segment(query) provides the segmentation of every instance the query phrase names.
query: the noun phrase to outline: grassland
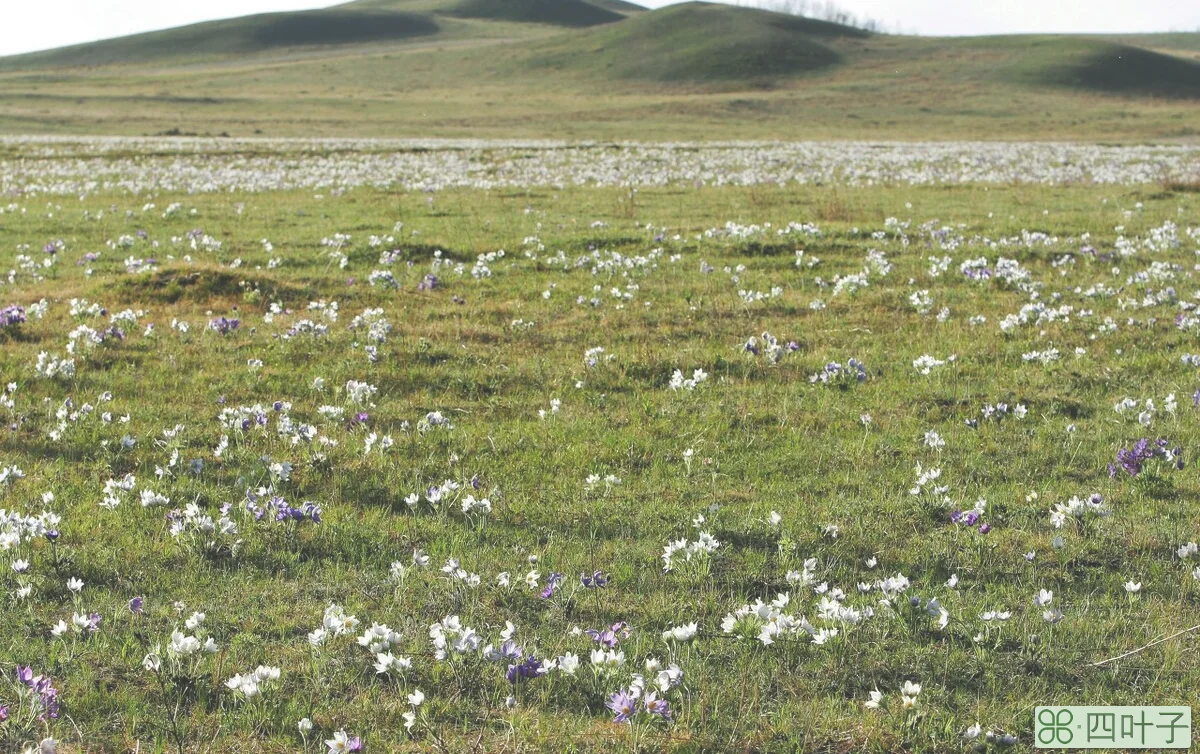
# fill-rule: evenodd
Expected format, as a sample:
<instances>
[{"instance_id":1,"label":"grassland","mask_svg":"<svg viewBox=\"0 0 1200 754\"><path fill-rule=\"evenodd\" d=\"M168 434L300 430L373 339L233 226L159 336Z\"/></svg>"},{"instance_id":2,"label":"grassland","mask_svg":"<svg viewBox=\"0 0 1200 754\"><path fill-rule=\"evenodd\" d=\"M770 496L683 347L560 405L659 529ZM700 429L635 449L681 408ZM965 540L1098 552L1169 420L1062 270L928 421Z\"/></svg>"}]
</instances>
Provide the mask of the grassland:
<instances>
[{"instance_id":1,"label":"grassland","mask_svg":"<svg viewBox=\"0 0 1200 754\"><path fill-rule=\"evenodd\" d=\"M641 13L623 4L416 0L369 0L322 11L248 17L0 60L0 131L65 133L424 137L433 136L545 137L580 139L1019 139L1195 143L1200 62L1195 61L1196 34L1144 35L1122 38L1040 36L945 39L884 35L744 8L694 2Z\"/></svg>"},{"instance_id":2,"label":"grassland","mask_svg":"<svg viewBox=\"0 0 1200 754\"><path fill-rule=\"evenodd\" d=\"M763 187L396 192L373 190L15 199L0 217L0 247L36 258L0 288L0 304L48 302L45 317L1 330L0 383L15 383L0 444L0 466L18 466L26 476L0 487L0 508L34 516L48 508L63 517L54 544L37 535L8 554L30 561L25 575L5 567L0 668L30 665L54 678L63 712L50 729L68 751L317 751L340 728L363 738L368 751L960 751L972 723L1028 745L1036 703L1180 703L1192 700L1200 672L1192 634L1097 668L1094 664L1192 626L1200 591L1177 547L1198 538L1196 368L1179 360L1196 349L1196 334L1175 328L1176 303L1192 299L1200 195L1180 187L1029 187ZM471 653L447 663L433 659L429 625L455 614L497 648L507 620L525 653L583 656L579 672L508 683L504 666ZM790 611L842 632L821 646L801 635L769 646L722 632L721 619L740 605L790 591ZM651 658L679 664L685 679L668 693L675 721L617 725L603 703ZM306 639L332 602L367 625L388 623L413 670L377 676L371 654L346 635L314 649ZM216 519L224 502L239 525L237 555L170 535L164 512L193 502ZM1110 479L1106 465L1141 436L1166 437L1184 449L1185 470L1154 467ZM243 513L246 490L260 487L322 507L322 523L276 524ZM137 314L93 348L80 339L72 380L38 377L38 353L64 356L68 334L83 324L100 333L126 308ZM572 630L603 627L627 621L623 668L602 676L588 664L593 640ZM714 555L663 573L663 545L703 529L721 542ZM844 588L846 605L876 612L856 625L818 621L816 584ZM167 672L171 629L214 637L218 653ZM999 255L1019 261L1024 281L975 280L958 271L965 260ZM1099 492L1112 514L1053 527L1051 506ZM262 663L283 671L249 702L224 682ZM866 364L865 382L811 383L810 376L853 357ZM446 479L468 485L439 509L404 502ZM368 308L381 308L392 330L375 344L350 321ZM223 427L221 410L260 404L267 426ZM774 363L744 346L766 331L795 347ZM1059 313L1012 329L1001 332L1003 318L1039 301ZM1112 407L1125 397L1156 403L1149 428ZM940 469L943 491L911 494L917 466ZM949 520L983 497L988 532ZM105 509L105 482L129 474L137 486ZM884 607L877 583L900 572L912 581ZM696 620L696 643L665 643L660 632ZM670 389L672 371L709 374L694 391ZM464 492L491 500L491 516L461 514ZM51 634L56 622L93 612L102 624ZM833 280L865 271L868 287L834 295ZM483 583L470 587L439 569L451 557ZM403 724L415 688L427 695L411 734ZM364 405L349 400L348 379L379 388ZM602 570L611 580L604 589L584 590L577 575ZM988 420L980 410L1002 402L1029 414ZM904 681L922 685L915 709L900 708ZM436 410L455 426L418 431L418 421ZM947 362L926 377L912 363L927 353ZM1062 357L1043 366L1022 355L1055 347ZM778 235L790 221L815 222L821 231ZM552 571L566 576L550 600L538 596ZM399 289L366 282L377 269L391 270ZM207 328L219 316L241 320L227 336ZM163 684L142 662L153 651L163 657ZM302 423L330 442L291 440ZM934 299L925 315L909 301L921 289ZM812 584L788 581L812 557ZM169 504L139 504L144 489L170 498ZM873 689L885 692L881 711L863 707ZM199 632L181 625L196 610L207 615ZM321 418L319 405L344 407L343 419ZM953 259L935 278L929 257ZM427 568L411 564L414 548L431 557ZM1041 589L1054 592L1050 606L1032 604ZM47 269L42 246L61 240ZM270 465L294 464L286 482ZM738 293L778 290L762 301ZM584 351L606 349L590 367Z\"/></svg>"}]
</instances>

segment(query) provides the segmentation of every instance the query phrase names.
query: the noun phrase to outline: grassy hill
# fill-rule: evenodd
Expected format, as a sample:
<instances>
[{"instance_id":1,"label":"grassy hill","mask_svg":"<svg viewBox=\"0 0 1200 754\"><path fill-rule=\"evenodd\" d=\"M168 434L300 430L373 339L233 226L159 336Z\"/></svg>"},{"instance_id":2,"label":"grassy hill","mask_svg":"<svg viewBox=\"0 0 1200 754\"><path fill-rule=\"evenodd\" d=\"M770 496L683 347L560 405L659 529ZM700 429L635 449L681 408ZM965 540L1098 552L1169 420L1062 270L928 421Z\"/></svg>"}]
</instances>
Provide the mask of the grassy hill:
<instances>
[{"instance_id":1,"label":"grassy hill","mask_svg":"<svg viewBox=\"0 0 1200 754\"><path fill-rule=\"evenodd\" d=\"M1045 72L1046 80L1069 87L1076 86L1102 91L1155 95L1160 97L1200 99L1200 62L1125 44L1092 44L1082 51L1077 60L1048 66Z\"/></svg>"},{"instance_id":2,"label":"grassy hill","mask_svg":"<svg viewBox=\"0 0 1200 754\"><path fill-rule=\"evenodd\" d=\"M369 42L405 40L439 33L440 28L433 16L408 12L336 9L263 14L209 22L0 59L0 70L96 66L248 54L274 49L315 45L329 46Z\"/></svg>"},{"instance_id":3,"label":"grassy hill","mask_svg":"<svg viewBox=\"0 0 1200 754\"><path fill-rule=\"evenodd\" d=\"M1004 51L1014 59L997 71L998 75L1033 88L1044 87L1146 98L1193 99L1200 97L1200 61L1143 47L1096 37L1085 37L1024 35L1009 37L985 38L976 41L976 50Z\"/></svg>"},{"instance_id":4,"label":"grassy hill","mask_svg":"<svg viewBox=\"0 0 1200 754\"><path fill-rule=\"evenodd\" d=\"M276 51L281 48L332 47L363 43L400 42L446 33L447 19L470 19L570 27L585 27L622 21L630 10L641 7L613 0L465 0L362 0L328 9L262 14L190 25L0 59L0 70L76 67L202 59ZM487 32L474 27L467 36L488 37Z\"/></svg>"},{"instance_id":5,"label":"grassy hill","mask_svg":"<svg viewBox=\"0 0 1200 754\"><path fill-rule=\"evenodd\" d=\"M845 36L865 37L862 31L828 23L747 8L712 4L688 3L648 13L583 34L551 39L536 47L526 63L530 70L567 71L593 78L643 79L668 82L740 81L759 84L832 66L841 61L843 55L822 41Z\"/></svg>"},{"instance_id":6,"label":"grassy hill","mask_svg":"<svg viewBox=\"0 0 1200 754\"><path fill-rule=\"evenodd\" d=\"M580 0L462 0L448 11L452 14L462 17L512 21L516 22L551 24L572 27L585 27L611 23L623 20L625 16L617 12Z\"/></svg>"},{"instance_id":7,"label":"grassy hill","mask_svg":"<svg viewBox=\"0 0 1200 754\"><path fill-rule=\"evenodd\" d=\"M325 10L251 16L0 59L0 131L73 133L541 137L620 139L692 138L861 139L1075 139L1117 141L1197 141L1200 132L1200 34L930 38L864 33L859 29L746 8L691 2L650 11L621 0L360 0Z\"/></svg>"}]
</instances>

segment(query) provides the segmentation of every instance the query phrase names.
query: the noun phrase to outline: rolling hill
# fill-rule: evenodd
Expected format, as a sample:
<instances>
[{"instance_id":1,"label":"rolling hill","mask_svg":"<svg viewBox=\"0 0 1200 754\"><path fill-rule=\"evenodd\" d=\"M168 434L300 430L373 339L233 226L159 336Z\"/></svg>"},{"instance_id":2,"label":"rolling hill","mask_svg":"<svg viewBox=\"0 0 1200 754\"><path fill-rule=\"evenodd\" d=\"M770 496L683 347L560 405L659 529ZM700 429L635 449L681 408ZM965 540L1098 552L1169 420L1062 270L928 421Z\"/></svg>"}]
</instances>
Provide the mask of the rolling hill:
<instances>
[{"instance_id":1,"label":"rolling hill","mask_svg":"<svg viewBox=\"0 0 1200 754\"><path fill-rule=\"evenodd\" d=\"M437 34L441 28L432 16L407 12L333 9L264 14L210 22L0 59L0 70L94 66L155 62L174 59L208 58L266 51L271 49L318 45L325 46L384 41L397 41Z\"/></svg>"},{"instance_id":2,"label":"rolling hill","mask_svg":"<svg viewBox=\"0 0 1200 754\"><path fill-rule=\"evenodd\" d=\"M564 39L552 38L535 47L526 64L530 70L570 71L583 75L672 82L737 81L764 83L829 67L842 61L842 54L822 41L842 37L863 38L867 33L848 27L760 10L715 4L687 3L666 8Z\"/></svg>"},{"instance_id":3,"label":"rolling hill","mask_svg":"<svg viewBox=\"0 0 1200 754\"><path fill-rule=\"evenodd\" d=\"M359 0L322 10L247 16L0 59L0 130L11 132L185 133L289 135L496 136L591 138L1029 138L1196 141L1200 134L1200 34L935 38L868 33L856 28L747 8L691 1L651 11L623 0Z\"/></svg>"},{"instance_id":4,"label":"rolling hill","mask_svg":"<svg viewBox=\"0 0 1200 754\"><path fill-rule=\"evenodd\" d=\"M199 59L274 51L283 48L332 47L364 43L399 42L435 35L447 36L447 19L470 19L579 28L625 20L630 4L615 0L405 0L360 0L327 9L263 14L208 22L0 59L0 70L94 66Z\"/></svg>"}]
</instances>

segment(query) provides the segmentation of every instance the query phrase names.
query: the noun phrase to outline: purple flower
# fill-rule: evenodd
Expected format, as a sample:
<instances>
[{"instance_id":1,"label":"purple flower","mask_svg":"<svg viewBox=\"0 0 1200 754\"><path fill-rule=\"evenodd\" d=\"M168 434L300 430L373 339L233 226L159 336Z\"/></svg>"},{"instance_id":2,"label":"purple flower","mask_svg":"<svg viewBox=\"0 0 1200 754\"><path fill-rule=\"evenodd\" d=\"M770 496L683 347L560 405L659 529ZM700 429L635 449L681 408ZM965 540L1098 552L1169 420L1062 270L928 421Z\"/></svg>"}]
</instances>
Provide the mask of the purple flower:
<instances>
[{"instance_id":1,"label":"purple flower","mask_svg":"<svg viewBox=\"0 0 1200 754\"><path fill-rule=\"evenodd\" d=\"M0 329L7 327L12 327L27 321L25 309L17 305L11 305L0 309Z\"/></svg>"},{"instance_id":2,"label":"purple flower","mask_svg":"<svg viewBox=\"0 0 1200 754\"><path fill-rule=\"evenodd\" d=\"M608 584L608 578L600 571L596 571L590 576L586 574L581 574L580 579L582 586L587 589L602 588Z\"/></svg>"},{"instance_id":3,"label":"purple flower","mask_svg":"<svg viewBox=\"0 0 1200 754\"><path fill-rule=\"evenodd\" d=\"M308 519L314 523L321 523L321 508L312 502L305 502L298 508L290 506L282 497L275 496L266 504L266 509L274 511L274 521L279 522L295 521L300 523ZM250 502L246 502L246 509L252 512L257 520L261 520L265 511Z\"/></svg>"},{"instance_id":4,"label":"purple flower","mask_svg":"<svg viewBox=\"0 0 1200 754\"><path fill-rule=\"evenodd\" d=\"M131 599L128 604L128 607L131 613L137 614L141 614L143 611L144 598L139 596Z\"/></svg>"},{"instance_id":5,"label":"purple flower","mask_svg":"<svg viewBox=\"0 0 1200 754\"><path fill-rule=\"evenodd\" d=\"M1116 464L1109 464L1110 477L1116 478L1118 471L1118 467L1133 477L1137 477L1143 470L1145 462L1151 460L1156 456L1168 461L1178 469L1182 469L1184 465L1182 458L1182 449L1178 447L1169 449L1170 442L1165 439L1158 439L1152 443L1148 438L1142 438L1131 448L1119 448L1116 455Z\"/></svg>"},{"instance_id":6,"label":"purple flower","mask_svg":"<svg viewBox=\"0 0 1200 754\"><path fill-rule=\"evenodd\" d=\"M979 532L982 534L987 534L991 529L991 525L984 523L979 526Z\"/></svg>"},{"instance_id":7,"label":"purple flower","mask_svg":"<svg viewBox=\"0 0 1200 754\"><path fill-rule=\"evenodd\" d=\"M506 674L507 680L511 683L516 684L522 681L538 677L541 673L542 667L541 661L532 656L517 664L509 664Z\"/></svg>"},{"instance_id":8,"label":"purple flower","mask_svg":"<svg viewBox=\"0 0 1200 754\"><path fill-rule=\"evenodd\" d=\"M636 711L636 703L627 690L619 690L611 695L609 699L606 703L606 707L615 712L614 722L621 723L629 721L631 717Z\"/></svg>"},{"instance_id":9,"label":"purple flower","mask_svg":"<svg viewBox=\"0 0 1200 754\"><path fill-rule=\"evenodd\" d=\"M362 752L364 749L364 745L359 737L355 736L348 741L346 749L349 752Z\"/></svg>"},{"instance_id":10,"label":"purple flower","mask_svg":"<svg viewBox=\"0 0 1200 754\"><path fill-rule=\"evenodd\" d=\"M594 629L589 629L584 632L595 641L602 644L608 648L614 648L618 646L620 639L629 637L630 633L627 624L623 622L616 622L610 627L602 631L598 631Z\"/></svg>"},{"instance_id":11,"label":"purple flower","mask_svg":"<svg viewBox=\"0 0 1200 754\"><path fill-rule=\"evenodd\" d=\"M543 599L549 599L554 593L563 579L563 574L554 571L548 578L547 583L540 596Z\"/></svg>"},{"instance_id":12,"label":"purple flower","mask_svg":"<svg viewBox=\"0 0 1200 754\"><path fill-rule=\"evenodd\" d=\"M209 329L217 332L222 335L226 335L236 330L240 327L240 320L228 318L223 316L211 320L209 324Z\"/></svg>"},{"instance_id":13,"label":"purple flower","mask_svg":"<svg viewBox=\"0 0 1200 754\"><path fill-rule=\"evenodd\" d=\"M646 711L651 714L659 716L662 720L670 721L672 717L668 701L664 699L658 699L652 694L647 696L645 703Z\"/></svg>"},{"instance_id":14,"label":"purple flower","mask_svg":"<svg viewBox=\"0 0 1200 754\"><path fill-rule=\"evenodd\" d=\"M967 512L957 511L951 514L951 520L953 523L960 524L967 526L974 526L979 518L979 512L972 510Z\"/></svg>"},{"instance_id":15,"label":"purple flower","mask_svg":"<svg viewBox=\"0 0 1200 754\"><path fill-rule=\"evenodd\" d=\"M58 692L52 685L52 680L47 676L34 676L31 667L17 668L17 680L33 691L38 695L38 702L40 707L39 720L56 719L59 713ZM94 616L97 620L99 616Z\"/></svg>"}]
</instances>

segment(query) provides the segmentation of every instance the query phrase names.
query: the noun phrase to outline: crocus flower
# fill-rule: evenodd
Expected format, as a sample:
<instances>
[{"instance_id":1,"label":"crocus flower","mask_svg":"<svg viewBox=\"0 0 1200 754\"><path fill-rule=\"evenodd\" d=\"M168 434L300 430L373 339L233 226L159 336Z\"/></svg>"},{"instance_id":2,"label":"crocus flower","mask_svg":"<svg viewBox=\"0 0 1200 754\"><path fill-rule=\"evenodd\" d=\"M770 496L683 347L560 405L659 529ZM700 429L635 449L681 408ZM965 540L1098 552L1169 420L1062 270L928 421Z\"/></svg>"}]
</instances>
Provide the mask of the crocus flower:
<instances>
[{"instance_id":1,"label":"crocus flower","mask_svg":"<svg viewBox=\"0 0 1200 754\"><path fill-rule=\"evenodd\" d=\"M666 721L670 721L672 717L668 701L664 699L658 699L652 691L645 697L645 708L648 713L655 715Z\"/></svg>"},{"instance_id":2,"label":"crocus flower","mask_svg":"<svg viewBox=\"0 0 1200 754\"><path fill-rule=\"evenodd\" d=\"M549 577L545 587L539 596L543 599L549 599L557 589L563 578L562 574L554 571Z\"/></svg>"},{"instance_id":3,"label":"crocus flower","mask_svg":"<svg viewBox=\"0 0 1200 754\"><path fill-rule=\"evenodd\" d=\"M611 695L605 706L615 713L614 722L621 723L628 722L636 711L636 703L627 690L619 690Z\"/></svg>"}]
</instances>

